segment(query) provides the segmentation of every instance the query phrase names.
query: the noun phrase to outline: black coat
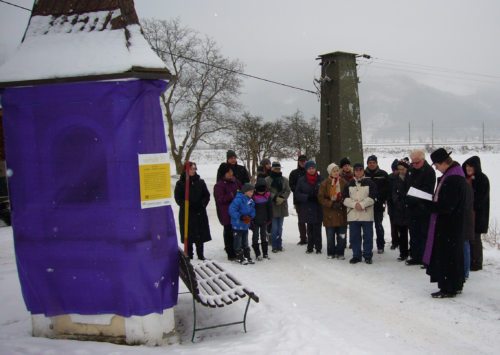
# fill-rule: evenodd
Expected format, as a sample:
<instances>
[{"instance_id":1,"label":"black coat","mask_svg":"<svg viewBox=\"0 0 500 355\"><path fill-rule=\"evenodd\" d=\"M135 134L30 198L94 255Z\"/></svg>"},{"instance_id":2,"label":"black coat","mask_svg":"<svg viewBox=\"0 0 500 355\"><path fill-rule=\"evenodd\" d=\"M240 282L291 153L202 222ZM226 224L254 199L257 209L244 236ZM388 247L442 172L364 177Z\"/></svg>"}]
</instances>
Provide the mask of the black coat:
<instances>
[{"instance_id":1,"label":"black coat","mask_svg":"<svg viewBox=\"0 0 500 355\"><path fill-rule=\"evenodd\" d=\"M295 191L294 197L299 205L298 214L299 223L321 223L323 218L322 211L322 207L317 198L320 185L323 180L319 174L316 183L314 186L308 183L306 176L299 177Z\"/></svg>"},{"instance_id":2,"label":"black coat","mask_svg":"<svg viewBox=\"0 0 500 355\"><path fill-rule=\"evenodd\" d=\"M394 206L393 197L393 191L394 185L399 177L400 176L396 173L397 174L392 173L391 175L390 173L388 177L389 195L387 199L387 211L392 220L393 210Z\"/></svg>"},{"instance_id":3,"label":"black coat","mask_svg":"<svg viewBox=\"0 0 500 355\"><path fill-rule=\"evenodd\" d=\"M465 165L473 166L475 170L475 174L472 180L472 188L474 192L474 202L473 202L475 217L475 233L487 233L489 225L490 195L490 185L488 177L482 172L480 157L474 156L465 161L462 165L465 173Z\"/></svg>"},{"instance_id":4,"label":"black coat","mask_svg":"<svg viewBox=\"0 0 500 355\"><path fill-rule=\"evenodd\" d=\"M463 222L467 215L467 182L463 176L455 175L451 175L446 178L441 187L438 193L438 201L432 203L433 212L437 214L434 241L430 263L427 269L427 274L430 275L431 282L438 282L438 287L445 292L455 292L462 289L464 278L464 251L463 251L465 232ZM460 165L456 162L448 169L460 169Z\"/></svg>"},{"instance_id":5,"label":"black coat","mask_svg":"<svg viewBox=\"0 0 500 355\"><path fill-rule=\"evenodd\" d=\"M421 190L430 194L434 194L434 189L436 182L436 174L433 168L425 161L423 166L420 169L410 168L407 175L409 186ZM426 200L410 196L407 196L406 201L409 211L410 217L427 216L431 213L431 202Z\"/></svg>"},{"instance_id":6,"label":"black coat","mask_svg":"<svg viewBox=\"0 0 500 355\"><path fill-rule=\"evenodd\" d=\"M409 212L406 203L407 193L409 186L408 180L406 177L403 181L399 176L395 176L392 180L391 187L392 185L391 208L391 214L393 223L398 226L409 226Z\"/></svg>"},{"instance_id":7,"label":"black coat","mask_svg":"<svg viewBox=\"0 0 500 355\"><path fill-rule=\"evenodd\" d=\"M365 169L365 178L369 178L374 182L377 187L377 194L374 207L374 211L385 211L385 204L388 198L390 198L389 179L387 172L377 167L375 170Z\"/></svg>"},{"instance_id":8,"label":"black coat","mask_svg":"<svg viewBox=\"0 0 500 355\"><path fill-rule=\"evenodd\" d=\"M289 176L289 182L290 188L293 194L293 204L297 204L296 198L295 195L295 190L299 179L306 174L306 170L298 165L297 164L297 168L292 171Z\"/></svg>"},{"instance_id":9,"label":"black coat","mask_svg":"<svg viewBox=\"0 0 500 355\"><path fill-rule=\"evenodd\" d=\"M211 237L209 223L206 208L210 200L210 194L204 181L198 175L190 177L189 206L188 238L188 242L193 243L210 241ZM184 238L185 186L186 180L184 172L175 185L174 195L176 202L180 207L179 212L179 225L181 237L181 242L184 242Z\"/></svg>"},{"instance_id":10,"label":"black coat","mask_svg":"<svg viewBox=\"0 0 500 355\"><path fill-rule=\"evenodd\" d=\"M250 179L249 174L247 170L244 166L236 164L233 165L228 163L221 163L221 164L218 169L217 174L216 181L222 180L221 179L225 176L222 172L222 168L223 164L228 164L231 168L233 172L233 174L239 182L243 185L246 183L250 182Z\"/></svg>"}]
</instances>

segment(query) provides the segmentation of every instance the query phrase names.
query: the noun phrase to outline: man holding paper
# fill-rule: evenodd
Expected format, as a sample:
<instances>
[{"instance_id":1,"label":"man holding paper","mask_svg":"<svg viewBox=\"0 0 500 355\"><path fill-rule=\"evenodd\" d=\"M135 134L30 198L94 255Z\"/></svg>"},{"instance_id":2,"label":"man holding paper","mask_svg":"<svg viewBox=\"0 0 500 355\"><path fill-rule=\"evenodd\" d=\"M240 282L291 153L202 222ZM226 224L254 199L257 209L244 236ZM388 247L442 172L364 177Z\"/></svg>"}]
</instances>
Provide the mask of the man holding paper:
<instances>
[{"instance_id":1,"label":"man holding paper","mask_svg":"<svg viewBox=\"0 0 500 355\"><path fill-rule=\"evenodd\" d=\"M434 170L425 159L425 151L421 149L415 149L410 153L411 163L411 167L408 173L408 181L410 188L406 199L410 220L409 226L410 236L410 259L406 261L406 265L418 265L422 264L422 258L424 251L427 236L430 214L430 207L436 181L436 175Z\"/></svg>"}]
</instances>

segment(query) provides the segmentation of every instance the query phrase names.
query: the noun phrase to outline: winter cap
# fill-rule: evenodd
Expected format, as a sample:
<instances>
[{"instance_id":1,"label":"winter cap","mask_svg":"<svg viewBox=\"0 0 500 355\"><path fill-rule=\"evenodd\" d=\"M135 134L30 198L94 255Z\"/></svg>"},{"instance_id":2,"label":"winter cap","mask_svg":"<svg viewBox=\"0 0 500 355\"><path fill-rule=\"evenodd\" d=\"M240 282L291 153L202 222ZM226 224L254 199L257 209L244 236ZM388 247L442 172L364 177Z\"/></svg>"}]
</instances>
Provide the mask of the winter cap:
<instances>
[{"instance_id":1,"label":"winter cap","mask_svg":"<svg viewBox=\"0 0 500 355\"><path fill-rule=\"evenodd\" d=\"M354 170L359 169L363 169L364 171L364 167L362 163L355 163L353 167Z\"/></svg>"},{"instance_id":2,"label":"winter cap","mask_svg":"<svg viewBox=\"0 0 500 355\"><path fill-rule=\"evenodd\" d=\"M281 167L281 166L280 162L276 161L275 160L272 164L272 169L276 168L280 169Z\"/></svg>"},{"instance_id":3,"label":"winter cap","mask_svg":"<svg viewBox=\"0 0 500 355\"><path fill-rule=\"evenodd\" d=\"M398 162L401 160L395 159L394 160L391 165L391 170L393 171L397 170L398 164Z\"/></svg>"},{"instance_id":4,"label":"winter cap","mask_svg":"<svg viewBox=\"0 0 500 355\"><path fill-rule=\"evenodd\" d=\"M316 164L315 161L311 160L307 161L305 165L305 169L307 170L312 167L316 168Z\"/></svg>"},{"instance_id":5,"label":"winter cap","mask_svg":"<svg viewBox=\"0 0 500 355\"><path fill-rule=\"evenodd\" d=\"M237 156L234 150L228 150L226 154L226 158L228 159L232 157L237 157Z\"/></svg>"},{"instance_id":6,"label":"winter cap","mask_svg":"<svg viewBox=\"0 0 500 355\"><path fill-rule=\"evenodd\" d=\"M333 169L339 170L339 167L334 163L330 163L332 164L328 165L327 169L327 173L330 175L332 171L333 170L335 170Z\"/></svg>"},{"instance_id":7,"label":"winter cap","mask_svg":"<svg viewBox=\"0 0 500 355\"><path fill-rule=\"evenodd\" d=\"M271 163L270 159L266 158L264 159L262 159L260 164L261 166L265 166L271 164Z\"/></svg>"},{"instance_id":8,"label":"winter cap","mask_svg":"<svg viewBox=\"0 0 500 355\"><path fill-rule=\"evenodd\" d=\"M367 159L367 163L371 161L378 162L377 157L374 155L370 155Z\"/></svg>"},{"instance_id":9,"label":"winter cap","mask_svg":"<svg viewBox=\"0 0 500 355\"><path fill-rule=\"evenodd\" d=\"M249 183L245 183L241 189L241 192L244 193L248 192L249 191L253 191L255 189L254 185L253 185Z\"/></svg>"},{"instance_id":10,"label":"winter cap","mask_svg":"<svg viewBox=\"0 0 500 355\"><path fill-rule=\"evenodd\" d=\"M299 161L307 161L308 159L306 155L299 155L298 160Z\"/></svg>"},{"instance_id":11,"label":"winter cap","mask_svg":"<svg viewBox=\"0 0 500 355\"><path fill-rule=\"evenodd\" d=\"M447 152L444 148L438 148L438 149L433 152L432 152L430 156L433 163L434 164L443 162L450 156L451 152Z\"/></svg>"},{"instance_id":12,"label":"winter cap","mask_svg":"<svg viewBox=\"0 0 500 355\"><path fill-rule=\"evenodd\" d=\"M226 163L222 163L219 168L219 173L220 171L221 176L223 176L230 170L232 170L232 168L230 164Z\"/></svg>"},{"instance_id":13,"label":"winter cap","mask_svg":"<svg viewBox=\"0 0 500 355\"><path fill-rule=\"evenodd\" d=\"M339 164L340 168L342 168L346 165L351 165L351 161L346 157L345 157L341 159Z\"/></svg>"},{"instance_id":14,"label":"winter cap","mask_svg":"<svg viewBox=\"0 0 500 355\"><path fill-rule=\"evenodd\" d=\"M403 159L402 159L397 162L397 166L403 166L408 169L410 168L410 166L408 162Z\"/></svg>"}]
</instances>

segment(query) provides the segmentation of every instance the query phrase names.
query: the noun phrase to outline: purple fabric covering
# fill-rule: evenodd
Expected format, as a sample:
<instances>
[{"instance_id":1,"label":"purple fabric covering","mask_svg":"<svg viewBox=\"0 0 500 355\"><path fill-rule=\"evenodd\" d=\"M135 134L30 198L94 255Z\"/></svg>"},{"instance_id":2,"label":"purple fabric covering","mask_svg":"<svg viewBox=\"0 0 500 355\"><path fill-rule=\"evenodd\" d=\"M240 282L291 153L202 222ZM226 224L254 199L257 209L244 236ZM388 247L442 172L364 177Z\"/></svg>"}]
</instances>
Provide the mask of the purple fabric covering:
<instances>
[{"instance_id":1,"label":"purple fabric covering","mask_svg":"<svg viewBox=\"0 0 500 355\"><path fill-rule=\"evenodd\" d=\"M23 296L30 313L51 316L68 313L91 314L111 313L126 316L158 313L177 304L178 282L177 241L173 214L170 206L141 210L138 165L138 154L167 152L159 96L166 87L165 81L134 80L130 81L57 84L23 88L10 88L3 91L4 124L8 168L13 173L9 179L16 258Z\"/></svg>"},{"instance_id":2,"label":"purple fabric covering","mask_svg":"<svg viewBox=\"0 0 500 355\"><path fill-rule=\"evenodd\" d=\"M422 261L424 265L429 265L430 263L435 236L435 230L438 214L433 212L430 217L427 240ZM447 170L440 180L436 189L434 197L434 202L436 202L439 195L439 191L446 178L450 176L456 175L464 177L465 176L462 168L458 165L451 168Z\"/></svg>"}]
</instances>

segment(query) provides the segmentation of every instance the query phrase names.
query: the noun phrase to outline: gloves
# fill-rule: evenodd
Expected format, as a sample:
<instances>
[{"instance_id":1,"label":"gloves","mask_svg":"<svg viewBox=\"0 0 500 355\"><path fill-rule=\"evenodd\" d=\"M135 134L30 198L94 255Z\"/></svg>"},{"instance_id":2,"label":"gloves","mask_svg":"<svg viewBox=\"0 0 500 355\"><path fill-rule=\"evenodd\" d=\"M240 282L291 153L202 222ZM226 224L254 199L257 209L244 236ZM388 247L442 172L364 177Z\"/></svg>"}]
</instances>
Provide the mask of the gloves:
<instances>
[{"instance_id":1,"label":"gloves","mask_svg":"<svg viewBox=\"0 0 500 355\"><path fill-rule=\"evenodd\" d=\"M281 205L285 200L282 196L277 196L275 201L277 205Z\"/></svg>"},{"instance_id":2,"label":"gloves","mask_svg":"<svg viewBox=\"0 0 500 355\"><path fill-rule=\"evenodd\" d=\"M332 208L337 209L342 209L343 206L342 202L338 201L334 201L332 204Z\"/></svg>"},{"instance_id":3,"label":"gloves","mask_svg":"<svg viewBox=\"0 0 500 355\"><path fill-rule=\"evenodd\" d=\"M343 196L342 197L342 193L340 192L339 192L336 194L335 201L341 201Z\"/></svg>"},{"instance_id":4,"label":"gloves","mask_svg":"<svg viewBox=\"0 0 500 355\"><path fill-rule=\"evenodd\" d=\"M251 217L247 215L242 215L244 216L240 216L242 217L240 218L243 223L248 225L249 224L251 223Z\"/></svg>"},{"instance_id":5,"label":"gloves","mask_svg":"<svg viewBox=\"0 0 500 355\"><path fill-rule=\"evenodd\" d=\"M317 196L313 194L308 196L308 201L315 202L317 202Z\"/></svg>"}]
</instances>

